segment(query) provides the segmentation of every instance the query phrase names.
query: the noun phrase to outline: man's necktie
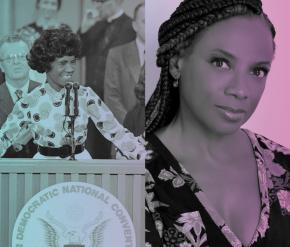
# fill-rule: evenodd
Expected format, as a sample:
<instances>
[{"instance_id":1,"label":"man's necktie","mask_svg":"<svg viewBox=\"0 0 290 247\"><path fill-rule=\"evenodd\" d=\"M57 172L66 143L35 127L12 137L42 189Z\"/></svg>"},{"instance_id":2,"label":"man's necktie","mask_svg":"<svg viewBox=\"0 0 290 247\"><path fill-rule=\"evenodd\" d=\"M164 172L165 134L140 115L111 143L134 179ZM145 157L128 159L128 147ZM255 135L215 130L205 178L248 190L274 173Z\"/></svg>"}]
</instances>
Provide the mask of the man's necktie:
<instances>
[{"instance_id":1,"label":"man's necktie","mask_svg":"<svg viewBox=\"0 0 290 247\"><path fill-rule=\"evenodd\" d=\"M19 89L18 88L15 92L15 93L17 97L17 101L21 99L23 95L23 91Z\"/></svg>"}]
</instances>

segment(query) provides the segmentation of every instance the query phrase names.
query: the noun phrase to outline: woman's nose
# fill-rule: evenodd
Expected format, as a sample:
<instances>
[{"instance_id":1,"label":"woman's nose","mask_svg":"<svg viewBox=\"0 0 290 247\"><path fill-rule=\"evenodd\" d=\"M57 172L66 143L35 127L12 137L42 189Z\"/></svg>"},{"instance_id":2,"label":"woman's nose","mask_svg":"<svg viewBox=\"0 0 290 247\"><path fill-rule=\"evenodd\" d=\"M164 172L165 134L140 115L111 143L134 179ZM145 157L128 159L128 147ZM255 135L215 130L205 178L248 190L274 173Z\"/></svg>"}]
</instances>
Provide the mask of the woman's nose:
<instances>
[{"instance_id":1,"label":"woman's nose","mask_svg":"<svg viewBox=\"0 0 290 247\"><path fill-rule=\"evenodd\" d=\"M70 64L67 64L65 68L65 71L68 72L74 72L75 70L75 66Z\"/></svg>"},{"instance_id":2,"label":"woman's nose","mask_svg":"<svg viewBox=\"0 0 290 247\"><path fill-rule=\"evenodd\" d=\"M241 74L236 74L232 80L231 80L227 86L224 91L226 95L228 95L232 96L237 99L243 100L248 98L248 92L249 94L247 87L247 80L246 76L240 75Z\"/></svg>"}]
</instances>

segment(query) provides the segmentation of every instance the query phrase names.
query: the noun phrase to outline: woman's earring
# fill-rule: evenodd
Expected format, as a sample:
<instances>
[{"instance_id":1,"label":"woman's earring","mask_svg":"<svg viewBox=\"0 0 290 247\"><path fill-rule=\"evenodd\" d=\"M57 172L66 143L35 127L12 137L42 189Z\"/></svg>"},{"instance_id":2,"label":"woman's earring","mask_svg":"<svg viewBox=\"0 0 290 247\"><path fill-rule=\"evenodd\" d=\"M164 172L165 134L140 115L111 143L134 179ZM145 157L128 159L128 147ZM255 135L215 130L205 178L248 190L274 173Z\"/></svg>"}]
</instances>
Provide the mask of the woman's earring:
<instances>
[{"instance_id":1,"label":"woman's earring","mask_svg":"<svg viewBox=\"0 0 290 247\"><path fill-rule=\"evenodd\" d=\"M179 86L179 82L180 78L176 78L173 83L173 87L177 88Z\"/></svg>"}]
</instances>

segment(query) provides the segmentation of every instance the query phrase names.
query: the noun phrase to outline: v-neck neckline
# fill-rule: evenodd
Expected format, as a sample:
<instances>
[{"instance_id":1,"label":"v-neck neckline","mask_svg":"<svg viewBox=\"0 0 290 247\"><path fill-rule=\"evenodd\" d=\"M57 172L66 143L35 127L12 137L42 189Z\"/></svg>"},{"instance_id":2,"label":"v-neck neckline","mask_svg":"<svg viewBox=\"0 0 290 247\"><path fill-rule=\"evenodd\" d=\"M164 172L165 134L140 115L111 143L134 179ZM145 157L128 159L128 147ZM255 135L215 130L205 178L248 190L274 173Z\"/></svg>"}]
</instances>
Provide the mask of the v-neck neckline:
<instances>
[{"instance_id":1,"label":"v-neck neckline","mask_svg":"<svg viewBox=\"0 0 290 247\"><path fill-rule=\"evenodd\" d=\"M258 144L254 133L246 129L241 129L247 136L251 144L255 159L257 167L257 176L259 189L260 199L260 203L261 207L260 212L259 221L250 243L247 247L251 246L257 241L259 237L264 237L269 226L268 222L269 218L270 206L269 201L267 181L267 173L261 149ZM242 247L244 246L240 240L227 224L221 215L217 211L213 206L206 194L202 190L192 175L180 164L169 150L165 146L159 138L155 135L153 135L155 140L160 144L161 150L165 158L170 160L170 164L173 169L177 170L177 173L181 173L191 177L193 181L195 181L196 185L199 189L195 191L192 191L191 186L187 184L191 190L205 209L210 217L213 221L219 228L221 232L228 241L233 247Z\"/></svg>"}]
</instances>

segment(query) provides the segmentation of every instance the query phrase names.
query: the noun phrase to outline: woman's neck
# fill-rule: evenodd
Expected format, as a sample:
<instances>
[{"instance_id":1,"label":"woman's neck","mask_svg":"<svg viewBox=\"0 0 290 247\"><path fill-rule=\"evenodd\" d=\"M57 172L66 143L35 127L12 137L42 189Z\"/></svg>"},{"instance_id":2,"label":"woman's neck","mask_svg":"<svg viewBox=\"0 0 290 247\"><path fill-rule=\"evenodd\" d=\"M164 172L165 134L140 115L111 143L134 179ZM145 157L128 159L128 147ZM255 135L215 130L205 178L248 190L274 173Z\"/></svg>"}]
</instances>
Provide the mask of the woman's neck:
<instances>
[{"instance_id":1,"label":"woman's neck","mask_svg":"<svg viewBox=\"0 0 290 247\"><path fill-rule=\"evenodd\" d=\"M65 87L61 87L51 79L48 77L47 78L47 82L49 86L57 92L59 92Z\"/></svg>"},{"instance_id":2,"label":"woman's neck","mask_svg":"<svg viewBox=\"0 0 290 247\"><path fill-rule=\"evenodd\" d=\"M246 143L245 134L239 129L236 131L227 135L214 132L201 125L192 122L187 119L182 118L182 117L179 113L174 120L166 127L156 132L156 134L159 138L172 153L180 163L191 163L194 161L199 161L216 164L221 163L227 163L241 155L240 144L241 142Z\"/></svg>"}]
</instances>

